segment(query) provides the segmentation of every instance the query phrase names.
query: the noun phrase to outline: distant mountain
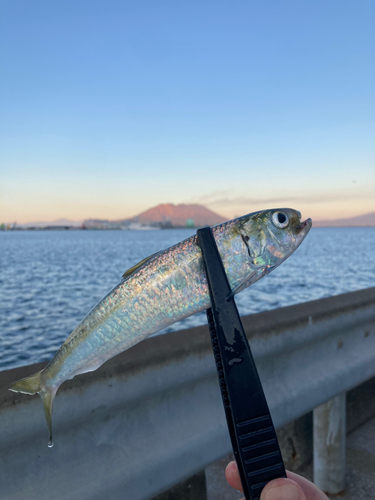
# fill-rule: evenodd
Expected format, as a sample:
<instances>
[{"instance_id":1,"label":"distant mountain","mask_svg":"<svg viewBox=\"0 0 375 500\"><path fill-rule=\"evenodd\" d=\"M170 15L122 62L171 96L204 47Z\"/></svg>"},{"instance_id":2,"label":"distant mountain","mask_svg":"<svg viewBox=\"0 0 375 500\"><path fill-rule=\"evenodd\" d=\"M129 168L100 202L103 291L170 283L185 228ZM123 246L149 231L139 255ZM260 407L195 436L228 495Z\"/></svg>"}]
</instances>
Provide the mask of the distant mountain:
<instances>
[{"instance_id":1,"label":"distant mountain","mask_svg":"<svg viewBox=\"0 0 375 500\"><path fill-rule=\"evenodd\" d=\"M364 227L368 226L373 227L375 226L375 212L374 212L350 218L340 219L327 220L317 221L313 221L313 225L316 227Z\"/></svg>"},{"instance_id":2,"label":"distant mountain","mask_svg":"<svg viewBox=\"0 0 375 500\"><path fill-rule=\"evenodd\" d=\"M177 205L171 204L160 204L157 206L149 209L132 218L122 222L126 222L135 221L141 224L153 224L160 223L163 225L169 225L173 226L186 227L186 225L199 226L209 225L212 226L223 222L228 219L216 213L199 204L181 204Z\"/></svg>"}]
</instances>

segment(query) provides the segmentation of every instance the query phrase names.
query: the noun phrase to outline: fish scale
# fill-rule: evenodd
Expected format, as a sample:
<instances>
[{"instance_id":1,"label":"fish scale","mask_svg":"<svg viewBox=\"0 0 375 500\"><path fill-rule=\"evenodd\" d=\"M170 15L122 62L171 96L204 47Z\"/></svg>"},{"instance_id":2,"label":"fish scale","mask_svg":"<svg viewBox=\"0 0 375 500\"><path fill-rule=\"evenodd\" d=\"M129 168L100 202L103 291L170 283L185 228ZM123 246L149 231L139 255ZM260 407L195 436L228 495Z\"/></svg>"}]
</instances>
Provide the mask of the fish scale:
<instances>
[{"instance_id":1,"label":"fish scale","mask_svg":"<svg viewBox=\"0 0 375 500\"><path fill-rule=\"evenodd\" d=\"M139 342L148 336L165 328L178 321L210 307L210 300L201 252L195 235L142 261L125 273L123 279L91 310L70 335L44 370L13 384L11 390L28 394L38 393L42 396L52 447L52 406L58 387L65 381L79 374L95 370L109 359ZM228 279L233 294L237 293L258 280L279 265L292 254L302 241L311 227L311 219L301 223L300 213L292 209L275 209L250 214L216 226L212 230ZM278 222L279 213L288 222L284 228L282 222Z\"/></svg>"}]
</instances>

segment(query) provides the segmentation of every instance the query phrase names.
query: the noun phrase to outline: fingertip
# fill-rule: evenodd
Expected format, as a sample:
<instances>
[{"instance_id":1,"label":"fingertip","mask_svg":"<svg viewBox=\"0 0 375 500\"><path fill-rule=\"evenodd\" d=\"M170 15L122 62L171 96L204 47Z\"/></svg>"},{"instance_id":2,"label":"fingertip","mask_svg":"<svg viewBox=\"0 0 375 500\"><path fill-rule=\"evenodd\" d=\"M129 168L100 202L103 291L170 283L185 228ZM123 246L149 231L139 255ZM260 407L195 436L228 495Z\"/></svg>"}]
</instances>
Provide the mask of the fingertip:
<instances>
[{"instance_id":1,"label":"fingertip","mask_svg":"<svg viewBox=\"0 0 375 500\"><path fill-rule=\"evenodd\" d=\"M225 472L225 475L229 485L236 489L240 491L243 491L241 482L238 469L237 464L234 460L227 465Z\"/></svg>"},{"instance_id":2,"label":"fingertip","mask_svg":"<svg viewBox=\"0 0 375 500\"><path fill-rule=\"evenodd\" d=\"M237 465L235 461L231 461L227 466L225 470L225 476L228 482L231 486L233 481L236 477L237 474L238 476L238 469Z\"/></svg>"},{"instance_id":3,"label":"fingertip","mask_svg":"<svg viewBox=\"0 0 375 500\"><path fill-rule=\"evenodd\" d=\"M235 461L230 461L232 462L229 462L226 468L225 472L229 474L234 474L238 473L238 469L237 464Z\"/></svg>"},{"instance_id":4,"label":"fingertip","mask_svg":"<svg viewBox=\"0 0 375 500\"><path fill-rule=\"evenodd\" d=\"M269 482L264 488L261 494L260 500L307 500L300 486L296 482L291 479L283 478L279 478Z\"/></svg>"}]
</instances>

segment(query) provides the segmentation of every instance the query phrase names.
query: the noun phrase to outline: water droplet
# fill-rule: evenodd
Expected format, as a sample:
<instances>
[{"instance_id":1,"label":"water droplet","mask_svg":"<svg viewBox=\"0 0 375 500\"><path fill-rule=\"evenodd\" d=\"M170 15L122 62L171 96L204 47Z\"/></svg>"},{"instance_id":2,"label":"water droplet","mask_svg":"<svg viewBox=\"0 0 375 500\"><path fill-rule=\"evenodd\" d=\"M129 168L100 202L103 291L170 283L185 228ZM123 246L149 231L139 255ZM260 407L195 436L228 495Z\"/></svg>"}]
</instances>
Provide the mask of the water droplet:
<instances>
[{"instance_id":1,"label":"water droplet","mask_svg":"<svg viewBox=\"0 0 375 500\"><path fill-rule=\"evenodd\" d=\"M48 447L51 448L52 448L54 444L52 440L51 439L48 443Z\"/></svg>"}]
</instances>

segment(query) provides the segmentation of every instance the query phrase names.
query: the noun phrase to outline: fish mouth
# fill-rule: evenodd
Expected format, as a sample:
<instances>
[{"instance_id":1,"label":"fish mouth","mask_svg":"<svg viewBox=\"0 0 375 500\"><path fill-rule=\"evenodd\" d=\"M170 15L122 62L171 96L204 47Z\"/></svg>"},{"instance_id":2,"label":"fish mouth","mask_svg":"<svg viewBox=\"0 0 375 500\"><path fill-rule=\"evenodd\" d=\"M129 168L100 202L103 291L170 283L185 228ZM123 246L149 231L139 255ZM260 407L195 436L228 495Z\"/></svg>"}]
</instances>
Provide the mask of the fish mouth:
<instances>
[{"instance_id":1,"label":"fish mouth","mask_svg":"<svg viewBox=\"0 0 375 500\"><path fill-rule=\"evenodd\" d=\"M312 226L312 221L310 217L303 222L296 226L296 240L297 246L296 248L300 245L310 230Z\"/></svg>"},{"instance_id":2,"label":"fish mouth","mask_svg":"<svg viewBox=\"0 0 375 500\"><path fill-rule=\"evenodd\" d=\"M306 227L308 228L307 231L309 231L311 229L312 225L312 220L310 217L296 227L297 231L299 232L306 228Z\"/></svg>"}]
</instances>

